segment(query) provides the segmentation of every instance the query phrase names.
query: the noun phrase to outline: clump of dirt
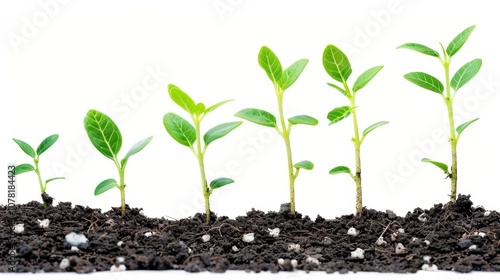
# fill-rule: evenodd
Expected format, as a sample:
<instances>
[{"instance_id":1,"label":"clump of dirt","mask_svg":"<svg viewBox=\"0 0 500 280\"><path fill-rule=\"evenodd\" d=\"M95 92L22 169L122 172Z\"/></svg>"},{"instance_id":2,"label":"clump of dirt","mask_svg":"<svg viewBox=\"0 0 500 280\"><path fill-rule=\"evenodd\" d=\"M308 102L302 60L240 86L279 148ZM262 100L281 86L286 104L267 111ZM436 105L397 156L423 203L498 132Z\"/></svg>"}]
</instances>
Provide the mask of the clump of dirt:
<instances>
[{"instance_id":1,"label":"clump of dirt","mask_svg":"<svg viewBox=\"0 0 500 280\"><path fill-rule=\"evenodd\" d=\"M38 201L12 207L0 206L0 254L10 258L0 258L0 272L41 272L74 271L82 273L97 271L108 271L113 267L125 266L127 270L184 270L190 272L208 271L223 272L227 270L264 271L278 272L295 270L335 272L346 273L350 271L413 272L423 269L453 270L458 272L481 271L500 271L500 213L486 210L480 207L474 208L469 196L460 195L456 203L438 204L427 210L418 208L403 217L399 217L389 210L383 212L367 209L360 215L347 215L334 219L326 219L320 216L312 219L299 213L291 215L286 211L266 213L253 209L244 216L231 219L213 214L209 225L205 223L205 215L199 213L192 217L176 221L146 217L141 214L141 209L127 207L126 215L122 218L119 207L103 213L98 209L63 203L45 208ZM71 232L84 234L88 242L75 246L70 245L64 237ZM12 226L24 223L24 231L17 233L13 231ZM51 222L47 228L40 227L40 221L47 219Z\"/></svg>"}]
</instances>

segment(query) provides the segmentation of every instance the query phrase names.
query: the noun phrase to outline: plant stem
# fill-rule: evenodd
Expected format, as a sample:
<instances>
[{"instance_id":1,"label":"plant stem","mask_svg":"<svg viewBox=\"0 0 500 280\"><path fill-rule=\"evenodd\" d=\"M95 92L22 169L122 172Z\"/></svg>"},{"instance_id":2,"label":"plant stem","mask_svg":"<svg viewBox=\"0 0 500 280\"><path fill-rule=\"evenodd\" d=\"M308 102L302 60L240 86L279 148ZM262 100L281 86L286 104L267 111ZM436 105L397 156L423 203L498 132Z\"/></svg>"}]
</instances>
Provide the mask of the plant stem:
<instances>
[{"instance_id":1,"label":"plant stem","mask_svg":"<svg viewBox=\"0 0 500 280\"><path fill-rule=\"evenodd\" d=\"M455 130L453 108L452 104L454 99L451 97L450 80L449 70L450 60L445 53L445 59L443 60L443 64L445 71L446 90L444 100L445 101L448 113L450 136L451 154L452 158L451 173L450 177L451 181L451 188L450 201L455 203L456 199L457 179L457 143L458 141Z\"/></svg>"},{"instance_id":2,"label":"plant stem","mask_svg":"<svg viewBox=\"0 0 500 280\"><path fill-rule=\"evenodd\" d=\"M123 218L125 215L125 191L124 174L124 170L125 166L122 166L122 167L119 172L120 180L120 186L121 204L121 214Z\"/></svg>"},{"instance_id":3,"label":"plant stem","mask_svg":"<svg viewBox=\"0 0 500 280\"><path fill-rule=\"evenodd\" d=\"M35 169L36 170L34 170L37 175L38 181L40 186L41 194L42 194L46 191L43 183L42 180L38 164L39 160L38 161L38 156L34 159ZM44 200L43 205L45 209L48 206L46 202Z\"/></svg>"},{"instance_id":4,"label":"plant stem","mask_svg":"<svg viewBox=\"0 0 500 280\"><path fill-rule=\"evenodd\" d=\"M361 163L361 158L360 153L361 143L359 135L359 132L357 120L357 115L355 101L355 92L350 99L352 109L351 113L353 118L354 136L353 140L355 151L355 158L356 168L355 175L354 179L356 184L356 213L361 215L363 205L362 200L362 196Z\"/></svg>"},{"instance_id":5,"label":"plant stem","mask_svg":"<svg viewBox=\"0 0 500 280\"><path fill-rule=\"evenodd\" d=\"M290 134L291 128L287 128L285 121L283 109L283 99L284 91L277 87L276 88L276 93L278 101L279 114L280 122L282 130L281 136L283 137L285 144L287 156L288 175L289 179L290 195L290 213L295 216L295 202L294 185L295 179L292 156L290 138Z\"/></svg>"},{"instance_id":6,"label":"plant stem","mask_svg":"<svg viewBox=\"0 0 500 280\"><path fill-rule=\"evenodd\" d=\"M206 223L209 224L210 218L210 204L209 197L210 195L209 190L207 184L205 169L204 164L204 153L201 148L201 133L200 124L201 120L197 119L194 119L196 134L196 149L195 154L198 160L199 167L203 193L205 202L206 219Z\"/></svg>"}]
</instances>

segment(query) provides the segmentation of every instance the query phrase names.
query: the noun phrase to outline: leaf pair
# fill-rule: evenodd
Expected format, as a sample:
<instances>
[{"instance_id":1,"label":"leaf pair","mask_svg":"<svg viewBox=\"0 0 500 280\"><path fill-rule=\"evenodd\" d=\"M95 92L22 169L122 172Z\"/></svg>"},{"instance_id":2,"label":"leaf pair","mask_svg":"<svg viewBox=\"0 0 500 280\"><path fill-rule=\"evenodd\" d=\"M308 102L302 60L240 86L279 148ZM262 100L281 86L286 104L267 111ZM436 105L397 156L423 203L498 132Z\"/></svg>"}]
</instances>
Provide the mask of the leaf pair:
<instances>
[{"instance_id":1,"label":"leaf pair","mask_svg":"<svg viewBox=\"0 0 500 280\"><path fill-rule=\"evenodd\" d=\"M258 60L259 64L265 71L271 81L276 85L283 90L285 90L291 86L298 78L304 69L308 62L308 59L301 59L293 63L293 64L283 71L281 63L275 53L267 47L263 46L259 53Z\"/></svg>"},{"instance_id":2,"label":"leaf pair","mask_svg":"<svg viewBox=\"0 0 500 280\"><path fill-rule=\"evenodd\" d=\"M272 127L278 129L276 118L274 115L264 110L252 108L246 108L236 113L235 116L246 120L263 126ZM306 115L298 115L288 119L288 122L292 125L298 124L309 125L314 126L318 124L318 120L310 116Z\"/></svg>"}]
</instances>

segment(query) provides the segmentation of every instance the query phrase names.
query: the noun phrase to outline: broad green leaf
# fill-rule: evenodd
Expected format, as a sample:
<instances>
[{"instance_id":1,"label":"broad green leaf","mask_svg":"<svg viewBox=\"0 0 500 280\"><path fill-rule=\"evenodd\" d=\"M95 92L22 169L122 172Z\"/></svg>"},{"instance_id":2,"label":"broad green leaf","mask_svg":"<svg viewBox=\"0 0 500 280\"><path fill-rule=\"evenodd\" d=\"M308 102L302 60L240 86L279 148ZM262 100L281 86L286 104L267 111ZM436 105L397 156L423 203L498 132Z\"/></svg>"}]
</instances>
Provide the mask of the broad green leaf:
<instances>
[{"instance_id":1,"label":"broad green leaf","mask_svg":"<svg viewBox=\"0 0 500 280\"><path fill-rule=\"evenodd\" d=\"M208 145L212 142L226 135L237 127L243 123L239 121L237 122L231 122L220 124L212 128L205 133L204 138L205 144Z\"/></svg>"},{"instance_id":2,"label":"broad green leaf","mask_svg":"<svg viewBox=\"0 0 500 280\"><path fill-rule=\"evenodd\" d=\"M480 118L475 118L475 119L468 121L460 125L456 128L457 133L460 134L471 124L479 119Z\"/></svg>"},{"instance_id":3,"label":"broad green leaf","mask_svg":"<svg viewBox=\"0 0 500 280\"><path fill-rule=\"evenodd\" d=\"M211 181L210 185L210 189L216 189L235 182L234 181L234 180L230 178L218 178Z\"/></svg>"},{"instance_id":4,"label":"broad green leaf","mask_svg":"<svg viewBox=\"0 0 500 280\"><path fill-rule=\"evenodd\" d=\"M57 180L61 180L66 178L64 177L56 177L49 179L45 181L45 185L46 184L52 181Z\"/></svg>"},{"instance_id":5,"label":"broad green leaf","mask_svg":"<svg viewBox=\"0 0 500 280\"><path fill-rule=\"evenodd\" d=\"M337 166L329 171L330 176L331 175L334 175L344 173L351 174L351 172L349 168L345 166Z\"/></svg>"},{"instance_id":6,"label":"broad green leaf","mask_svg":"<svg viewBox=\"0 0 500 280\"><path fill-rule=\"evenodd\" d=\"M268 47L264 46L260 49L260 51L258 57L258 61L260 66L264 69L266 73L273 83L277 84L280 80L280 78L282 74L282 67L280 62L277 56Z\"/></svg>"},{"instance_id":7,"label":"broad green leaf","mask_svg":"<svg viewBox=\"0 0 500 280\"><path fill-rule=\"evenodd\" d=\"M398 47L398 49L400 48L404 48L412 50L428 55L439 58L440 56L438 52L424 45L416 43L407 43Z\"/></svg>"},{"instance_id":8,"label":"broad green leaf","mask_svg":"<svg viewBox=\"0 0 500 280\"><path fill-rule=\"evenodd\" d=\"M282 72L279 82L279 86L284 90L290 87L298 78L307 64L308 63L308 59L300 59L294 63L289 67Z\"/></svg>"},{"instance_id":9,"label":"broad green leaf","mask_svg":"<svg viewBox=\"0 0 500 280\"><path fill-rule=\"evenodd\" d=\"M98 184L99 185L95 188L94 193L95 196L99 195L115 187L118 187L118 184L116 180L111 178L112 179L107 179Z\"/></svg>"},{"instance_id":10,"label":"broad green leaf","mask_svg":"<svg viewBox=\"0 0 500 280\"><path fill-rule=\"evenodd\" d=\"M30 164L26 163L25 164L21 164L16 166L15 169L15 175L18 175L26 172L33 171L35 170L34 166Z\"/></svg>"},{"instance_id":11,"label":"broad green leaf","mask_svg":"<svg viewBox=\"0 0 500 280\"><path fill-rule=\"evenodd\" d=\"M139 141L134 144L129 150L126 155L122 160L121 162L122 166L124 165L130 156L131 156L139 152L152 140L153 136L151 136L147 138Z\"/></svg>"},{"instance_id":12,"label":"broad green leaf","mask_svg":"<svg viewBox=\"0 0 500 280\"><path fill-rule=\"evenodd\" d=\"M235 100L233 99L228 99L230 100L225 100L217 103L209 107L205 110L205 114L207 114L212 111L225 104L229 102Z\"/></svg>"},{"instance_id":13,"label":"broad green leaf","mask_svg":"<svg viewBox=\"0 0 500 280\"><path fill-rule=\"evenodd\" d=\"M455 73L451 81L451 87L456 91L468 82L477 74L480 69L482 64L482 60L480 59L474 59L463 66Z\"/></svg>"},{"instance_id":14,"label":"broad green leaf","mask_svg":"<svg viewBox=\"0 0 500 280\"><path fill-rule=\"evenodd\" d=\"M368 133L369 133L375 129L381 126L385 125L389 123L388 121L381 121L376 123L375 123L371 125L364 130L362 134L364 138Z\"/></svg>"},{"instance_id":15,"label":"broad green leaf","mask_svg":"<svg viewBox=\"0 0 500 280\"><path fill-rule=\"evenodd\" d=\"M330 77L339 82L344 83L349 77L352 72L351 66L349 61L347 57L341 50L336 47L332 45L328 45L325 49L323 55L323 64L324 68Z\"/></svg>"},{"instance_id":16,"label":"broad green leaf","mask_svg":"<svg viewBox=\"0 0 500 280\"><path fill-rule=\"evenodd\" d=\"M367 70L360 75L356 80L353 86L353 91L356 92L358 91L368 84L371 80L383 67L384 66L376 66Z\"/></svg>"},{"instance_id":17,"label":"broad green leaf","mask_svg":"<svg viewBox=\"0 0 500 280\"><path fill-rule=\"evenodd\" d=\"M187 121L183 118L174 113L166 113L163 119L163 123L167 131L171 137L179 143L185 146L192 147L196 139L196 131L194 127Z\"/></svg>"},{"instance_id":18,"label":"broad green leaf","mask_svg":"<svg viewBox=\"0 0 500 280\"><path fill-rule=\"evenodd\" d=\"M204 114L206 109L204 104L200 102L201 103L196 104L194 108L194 111L195 115L199 116L203 114L203 112Z\"/></svg>"},{"instance_id":19,"label":"broad green leaf","mask_svg":"<svg viewBox=\"0 0 500 280\"><path fill-rule=\"evenodd\" d=\"M195 114L195 103L191 98L191 97L184 92L178 87L172 84L168 84L168 91L171 99L178 105L186 111L191 114Z\"/></svg>"},{"instance_id":20,"label":"broad green leaf","mask_svg":"<svg viewBox=\"0 0 500 280\"><path fill-rule=\"evenodd\" d=\"M55 134L50 136L49 136L42 141L38 147L36 153L39 156L45 151L49 148L58 140L59 136L60 135Z\"/></svg>"},{"instance_id":21,"label":"broad green leaf","mask_svg":"<svg viewBox=\"0 0 500 280\"><path fill-rule=\"evenodd\" d=\"M13 138L13 141L29 156L34 159L35 159L36 155L34 150L30 145L23 141L15 138Z\"/></svg>"},{"instance_id":22,"label":"broad green leaf","mask_svg":"<svg viewBox=\"0 0 500 280\"><path fill-rule=\"evenodd\" d=\"M327 116L327 119L330 120L330 125L340 121L345 118L349 116L351 112L351 107L347 106L341 106L343 107L338 107L329 112Z\"/></svg>"},{"instance_id":23,"label":"broad green leaf","mask_svg":"<svg viewBox=\"0 0 500 280\"><path fill-rule=\"evenodd\" d=\"M297 168L301 168L307 170L311 170L314 168L314 164L311 161L305 160L294 164L294 167Z\"/></svg>"},{"instance_id":24,"label":"broad green leaf","mask_svg":"<svg viewBox=\"0 0 500 280\"><path fill-rule=\"evenodd\" d=\"M266 111L258 109L251 108L247 108L240 111L235 114L236 117L239 117L254 123L265 126L272 127L276 127L276 117L270 113Z\"/></svg>"},{"instance_id":25,"label":"broad green leaf","mask_svg":"<svg viewBox=\"0 0 500 280\"><path fill-rule=\"evenodd\" d=\"M344 95L344 96L349 97L346 91L338 86L334 84L328 83L326 83L330 86L336 89Z\"/></svg>"},{"instance_id":26,"label":"broad green leaf","mask_svg":"<svg viewBox=\"0 0 500 280\"><path fill-rule=\"evenodd\" d=\"M89 110L84 120L84 127L86 131L91 142L98 151L106 157L114 161L121 148L122 142L122 137L120 132L117 126L110 117L99 111L93 109Z\"/></svg>"},{"instance_id":27,"label":"broad green leaf","mask_svg":"<svg viewBox=\"0 0 500 280\"><path fill-rule=\"evenodd\" d=\"M437 93L442 94L444 90L444 87L442 83L436 78L428 74L421 72L412 72L405 75L404 74L404 78L413 83L423 88Z\"/></svg>"},{"instance_id":28,"label":"broad green leaf","mask_svg":"<svg viewBox=\"0 0 500 280\"><path fill-rule=\"evenodd\" d=\"M293 124L301 124L314 126L318 124L318 120L310 116L306 115L297 115L299 116L295 116L288 119L289 122Z\"/></svg>"},{"instance_id":29,"label":"broad green leaf","mask_svg":"<svg viewBox=\"0 0 500 280\"><path fill-rule=\"evenodd\" d=\"M474 25L467 28L455 37L449 44L446 50L446 53L451 57L460 50L476 26Z\"/></svg>"},{"instance_id":30,"label":"broad green leaf","mask_svg":"<svg viewBox=\"0 0 500 280\"><path fill-rule=\"evenodd\" d=\"M450 174L448 170L448 166L446 164L439 162L431 160L427 158L424 158L420 161L430 163L436 166L442 170L447 174Z\"/></svg>"}]
</instances>

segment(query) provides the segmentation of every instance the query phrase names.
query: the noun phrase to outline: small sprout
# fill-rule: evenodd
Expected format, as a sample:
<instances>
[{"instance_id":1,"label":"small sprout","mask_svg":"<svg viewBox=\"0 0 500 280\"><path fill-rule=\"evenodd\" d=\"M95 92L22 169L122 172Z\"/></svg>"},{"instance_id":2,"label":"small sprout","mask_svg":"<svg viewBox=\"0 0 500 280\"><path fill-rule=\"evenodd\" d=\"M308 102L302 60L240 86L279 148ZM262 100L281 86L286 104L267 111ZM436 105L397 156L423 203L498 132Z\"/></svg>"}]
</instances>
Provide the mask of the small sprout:
<instances>
[{"instance_id":1,"label":"small sprout","mask_svg":"<svg viewBox=\"0 0 500 280\"><path fill-rule=\"evenodd\" d=\"M249 243L253 242L255 238L255 234L253 233L248 233L243 235L242 240L243 241L247 243Z\"/></svg>"},{"instance_id":2,"label":"small sprout","mask_svg":"<svg viewBox=\"0 0 500 280\"><path fill-rule=\"evenodd\" d=\"M489 216L491 213L491 211L485 211L483 215L485 216Z\"/></svg>"},{"instance_id":3,"label":"small sprout","mask_svg":"<svg viewBox=\"0 0 500 280\"><path fill-rule=\"evenodd\" d=\"M117 244L118 247L122 247L124 243L123 241L118 241Z\"/></svg>"},{"instance_id":4,"label":"small sprout","mask_svg":"<svg viewBox=\"0 0 500 280\"><path fill-rule=\"evenodd\" d=\"M477 245L472 245L467 249L470 250L476 250L477 249Z\"/></svg>"},{"instance_id":5,"label":"small sprout","mask_svg":"<svg viewBox=\"0 0 500 280\"><path fill-rule=\"evenodd\" d=\"M119 266L115 265L112 265L110 269L111 272L121 272L126 271L126 266L122 264L118 265Z\"/></svg>"},{"instance_id":6,"label":"small sprout","mask_svg":"<svg viewBox=\"0 0 500 280\"><path fill-rule=\"evenodd\" d=\"M76 246L87 243L88 241L84 234L78 234L74 232L71 232L65 236L65 239L67 243L73 246Z\"/></svg>"},{"instance_id":7,"label":"small sprout","mask_svg":"<svg viewBox=\"0 0 500 280\"><path fill-rule=\"evenodd\" d=\"M279 236L280 232L280 230L281 229L277 228L272 229L268 228L269 234L271 237L275 237L275 238Z\"/></svg>"},{"instance_id":8,"label":"small sprout","mask_svg":"<svg viewBox=\"0 0 500 280\"><path fill-rule=\"evenodd\" d=\"M315 257L307 256L306 260L305 261L306 263L310 263L318 265L320 265L320 261L316 258Z\"/></svg>"},{"instance_id":9,"label":"small sprout","mask_svg":"<svg viewBox=\"0 0 500 280\"><path fill-rule=\"evenodd\" d=\"M283 70L280 60L272 50L265 46L260 49L258 56L258 60L259 64L263 69L273 84L277 101L279 115L278 119L272 114L261 109L249 108L244 109L236 113L235 116L260 125L272 128L282 137L286 148L288 173L290 197L290 214L295 215L295 181L299 174L300 169L310 170L314 167L313 163L307 160L293 164L290 136L293 125L304 125L315 126L319 122L314 118L307 115L299 115L286 119L284 114L283 101L285 90L289 88L298 78L308 63L308 59L300 59L287 68Z\"/></svg>"},{"instance_id":10,"label":"small sprout","mask_svg":"<svg viewBox=\"0 0 500 280\"><path fill-rule=\"evenodd\" d=\"M293 244L289 244L287 249L288 249L289 252L293 252L291 251L298 253L299 253L301 248L300 244L295 244L291 243Z\"/></svg>"},{"instance_id":11,"label":"small sprout","mask_svg":"<svg viewBox=\"0 0 500 280\"><path fill-rule=\"evenodd\" d=\"M39 159L40 155L53 145L58 139L60 135L54 134L44 139L39 145L35 151L30 145L23 141L18 139L13 138L13 141L29 156L33 159L34 165L27 163L16 166L14 171L16 176L26 172L33 171L37 174L38 182L40 187L42 198L43 198L47 188L47 184L52 181L66 178L62 177L56 177L43 181L41 175L39 164ZM47 207L51 203L51 199L43 199L44 207Z\"/></svg>"},{"instance_id":12,"label":"small sprout","mask_svg":"<svg viewBox=\"0 0 500 280\"><path fill-rule=\"evenodd\" d=\"M424 243L428 246L432 243L428 240L424 240Z\"/></svg>"},{"instance_id":13,"label":"small sprout","mask_svg":"<svg viewBox=\"0 0 500 280\"><path fill-rule=\"evenodd\" d=\"M363 249L357 248L357 249L351 252L351 258L360 259L364 259L364 255L365 251Z\"/></svg>"},{"instance_id":14,"label":"small sprout","mask_svg":"<svg viewBox=\"0 0 500 280\"><path fill-rule=\"evenodd\" d=\"M119 257L116 257L116 262L119 263L124 263L125 261L125 257L121 256L117 256Z\"/></svg>"},{"instance_id":15,"label":"small sprout","mask_svg":"<svg viewBox=\"0 0 500 280\"><path fill-rule=\"evenodd\" d=\"M432 257L427 255L423 257L423 261L427 263L429 263L431 259L431 258Z\"/></svg>"},{"instance_id":16,"label":"small sprout","mask_svg":"<svg viewBox=\"0 0 500 280\"><path fill-rule=\"evenodd\" d=\"M208 184L206 177L205 164L205 154L209 144L218 139L225 136L239 126L243 122L228 122L217 125L207 131L202 138L201 129L201 123L208 113L232 100L226 100L206 108L203 103L195 103L189 95L173 84L168 84L168 91L170 98L185 111L189 114L192 124L177 114L169 112L163 116L163 123L166 130L171 137L180 144L188 147L196 158L199 166L203 196L205 201L206 223L210 223L210 196L214 190L235 182L230 178L219 178L215 179Z\"/></svg>"},{"instance_id":17,"label":"small sprout","mask_svg":"<svg viewBox=\"0 0 500 280\"><path fill-rule=\"evenodd\" d=\"M423 264L421 268L424 271L438 271L438 267L434 264L431 265L427 264Z\"/></svg>"},{"instance_id":18,"label":"small sprout","mask_svg":"<svg viewBox=\"0 0 500 280\"><path fill-rule=\"evenodd\" d=\"M233 253L234 252L238 252L239 250L239 248L237 246L233 245L232 248Z\"/></svg>"},{"instance_id":19,"label":"small sprout","mask_svg":"<svg viewBox=\"0 0 500 280\"><path fill-rule=\"evenodd\" d=\"M65 259L62 259L59 265L59 267L61 270L65 270L66 268L70 266L70 262L67 258L63 258Z\"/></svg>"},{"instance_id":20,"label":"small sprout","mask_svg":"<svg viewBox=\"0 0 500 280\"><path fill-rule=\"evenodd\" d=\"M398 231L398 232L402 234L406 232L405 231L403 228L399 228Z\"/></svg>"},{"instance_id":21,"label":"small sprout","mask_svg":"<svg viewBox=\"0 0 500 280\"><path fill-rule=\"evenodd\" d=\"M402 243L398 243L395 247L395 253L398 254L402 254L406 253L406 249L404 245Z\"/></svg>"},{"instance_id":22,"label":"small sprout","mask_svg":"<svg viewBox=\"0 0 500 280\"><path fill-rule=\"evenodd\" d=\"M376 243L376 245L381 246L385 246L387 243L383 238L381 235L377 240Z\"/></svg>"},{"instance_id":23,"label":"small sprout","mask_svg":"<svg viewBox=\"0 0 500 280\"><path fill-rule=\"evenodd\" d=\"M418 216L418 220L421 222L427 222L428 218L427 214L423 213Z\"/></svg>"},{"instance_id":24,"label":"small sprout","mask_svg":"<svg viewBox=\"0 0 500 280\"><path fill-rule=\"evenodd\" d=\"M72 245L70 250L74 252L76 252L80 251L78 247L74 246L73 247Z\"/></svg>"},{"instance_id":25,"label":"small sprout","mask_svg":"<svg viewBox=\"0 0 500 280\"><path fill-rule=\"evenodd\" d=\"M209 242L211 238L212 237L208 234L206 234L201 237L201 238L204 243Z\"/></svg>"},{"instance_id":26,"label":"small sprout","mask_svg":"<svg viewBox=\"0 0 500 280\"><path fill-rule=\"evenodd\" d=\"M353 227L352 227L348 229L347 234L348 235L355 237L359 235L360 232L356 229Z\"/></svg>"},{"instance_id":27,"label":"small sprout","mask_svg":"<svg viewBox=\"0 0 500 280\"><path fill-rule=\"evenodd\" d=\"M39 227L44 228L48 228L50 223L50 220L49 219L39 220L37 218L38 224L39 222Z\"/></svg>"},{"instance_id":28,"label":"small sprout","mask_svg":"<svg viewBox=\"0 0 500 280\"><path fill-rule=\"evenodd\" d=\"M125 169L129 159L133 155L139 152L152 140L152 136L137 142L131 147L125 156L121 161L118 158L118 154L121 148L122 142L122 136L118 127L110 117L99 111L93 109L88 111L84 119L84 127L90 140L93 145L100 153L114 162L119 175L119 183L113 178L107 179L98 184L93 192L95 196L99 195L115 187L120 191L121 199L121 213L122 217L125 216Z\"/></svg>"},{"instance_id":29,"label":"small sprout","mask_svg":"<svg viewBox=\"0 0 500 280\"><path fill-rule=\"evenodd\" d=\"M14 226L13 225L13 230L14 232L19 234L20 233L24 232L25 228L24 229L24 224L18 224Z\"/></svg>"}]
</instances>

